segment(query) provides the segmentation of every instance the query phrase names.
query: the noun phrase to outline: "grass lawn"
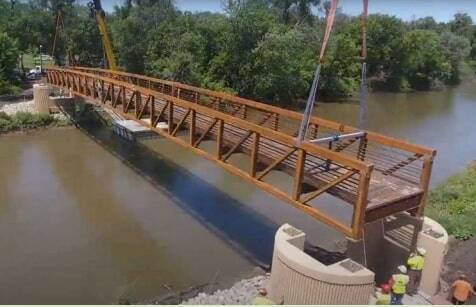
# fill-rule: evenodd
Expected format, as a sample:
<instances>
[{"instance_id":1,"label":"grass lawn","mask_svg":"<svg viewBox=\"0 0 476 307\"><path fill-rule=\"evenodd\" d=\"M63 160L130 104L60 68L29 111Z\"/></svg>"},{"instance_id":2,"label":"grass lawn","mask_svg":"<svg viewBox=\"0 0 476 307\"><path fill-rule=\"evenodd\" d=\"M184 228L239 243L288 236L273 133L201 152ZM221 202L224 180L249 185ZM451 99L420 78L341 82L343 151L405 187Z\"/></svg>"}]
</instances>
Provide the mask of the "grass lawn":
<instances>
[{"instance_id":1,"label":"grass lawn","mask_svg":"<svg viewBox=\"0 0 476 307\"><path fill-rule=\"evenodd\" d=\"M454 235L457 239L466 240L472 237L476 236L476 161L471 163L465 171L453 176L430 192L426 213L430 218L434 219L443 225L450 234Z\"/></svg>"}]
</instances>

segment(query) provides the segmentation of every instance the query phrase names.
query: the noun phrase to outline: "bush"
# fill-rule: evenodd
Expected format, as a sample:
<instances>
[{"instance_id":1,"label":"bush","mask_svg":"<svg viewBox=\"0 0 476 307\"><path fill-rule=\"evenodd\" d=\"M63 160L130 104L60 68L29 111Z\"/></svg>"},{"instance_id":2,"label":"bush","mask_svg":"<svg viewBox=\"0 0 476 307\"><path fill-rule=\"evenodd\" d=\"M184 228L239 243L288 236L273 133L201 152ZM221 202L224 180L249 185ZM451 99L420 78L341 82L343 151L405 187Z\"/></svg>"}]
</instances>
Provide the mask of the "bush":
<instances>
[{"instance_id":1,"label":"bush","mask_svg":"<svg viewBox=\"0 0 476 307\"><path fill-rule=\"evenodd\" d=\"M6 132L18 130L24 130L45 127L57 122L55 118L50 115L46 114L36 114L25 112L19 112L12 116L10 116L3 112L0 112L0 132Z\"/></svg>"}]
</instances>

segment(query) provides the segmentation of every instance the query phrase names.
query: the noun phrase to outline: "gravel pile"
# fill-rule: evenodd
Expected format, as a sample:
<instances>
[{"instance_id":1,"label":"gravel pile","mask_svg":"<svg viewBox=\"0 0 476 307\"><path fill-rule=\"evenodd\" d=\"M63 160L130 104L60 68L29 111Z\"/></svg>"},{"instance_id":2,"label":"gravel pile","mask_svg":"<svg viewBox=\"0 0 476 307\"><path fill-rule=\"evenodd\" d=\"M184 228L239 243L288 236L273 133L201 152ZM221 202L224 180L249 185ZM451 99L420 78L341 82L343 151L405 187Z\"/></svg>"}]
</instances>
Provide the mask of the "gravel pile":
<instances>
[{"instance_id":1,"label":"gravel pile","mask_svg":"<svg viewBox=\"0 0 476 307\"><path fill-rule=\"evenodd\" d=\"M238 282L228 289L224 290L218 290L212 294L200 293L195 297L184 302L181 304L188 305L200 305L204 304L209 305L249 305L254 298L258 296L258 290L261 288L265 288L269 278L269 273L265 276L259 276Z\"/></svg>"},{"instance_id":2,"label":"gravel pile","mask_svg":"<svg viewBox=\"0 0 476 307\"><path fill-rule=\"evenodd\" d=\"M37 113L33 100L24 102L8 103L4 103L0 102L0 112L4 112L9 115L13 115L19 112Z\"/></svg>"}]
</instances>

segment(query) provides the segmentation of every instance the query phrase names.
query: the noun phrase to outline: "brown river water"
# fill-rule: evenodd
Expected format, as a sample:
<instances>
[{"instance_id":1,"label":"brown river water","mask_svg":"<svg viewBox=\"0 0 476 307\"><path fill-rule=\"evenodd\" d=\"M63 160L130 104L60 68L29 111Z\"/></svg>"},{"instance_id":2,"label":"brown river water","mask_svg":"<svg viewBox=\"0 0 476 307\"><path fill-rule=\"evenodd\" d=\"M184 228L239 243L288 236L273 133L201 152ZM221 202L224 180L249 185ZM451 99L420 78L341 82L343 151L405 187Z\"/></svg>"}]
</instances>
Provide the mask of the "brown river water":
<instances>
[{"instance_id":1,"label":"brown river water","mask_svg":"<svg viewBox=\"0 0 476 307\"><path fill-rule=\"evenodd\" d=\"M181 147L163 139L148 140L135 145L125 142L112 134L110 130L88 125L80 129L73 128L42 130L26 134L0 135L0 304L50 304L117 303L122 297L132 301L143 301L196 285L216 282L221 287L253 274L256 265L270 263L274 232L281 224L287 222L307 232L311 242L329 249L337 236L335 232L273 197ZM439 152L434 167L433 186L466 166L476 155L476 83L472 82L443 92L400 94L371 94L369 105L369 129L436 148ZM353 124L357 116L358 105L350 103L328 103L319 105L317 112L322 117ZM328 209L338 215L346 211L335 206ZM274 181L285 180L276 175Z\"/></svg>"}]
</instances>

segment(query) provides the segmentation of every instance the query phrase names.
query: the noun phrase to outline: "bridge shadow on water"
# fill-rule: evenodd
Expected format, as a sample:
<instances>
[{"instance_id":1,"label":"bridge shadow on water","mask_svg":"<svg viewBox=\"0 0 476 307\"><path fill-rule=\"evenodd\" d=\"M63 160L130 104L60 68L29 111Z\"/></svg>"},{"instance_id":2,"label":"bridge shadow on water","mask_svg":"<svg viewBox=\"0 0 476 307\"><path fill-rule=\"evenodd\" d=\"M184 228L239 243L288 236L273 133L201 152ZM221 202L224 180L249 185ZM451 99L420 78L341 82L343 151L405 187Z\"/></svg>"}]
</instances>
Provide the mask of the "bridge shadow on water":
<instances>
[{"instance_id":1,"label":"bridge shadow on water","mask_svg":"<svg viewBox=\"0 0 476 307\"><path fill-rule=\"evenodd\" d=\"M268 270L271 263L275 232L279 226L268 218L254 210L240 201L230 196L186 169L139 142L129 142L113 134L111 130L102 123L94 119L87 118L76 121L76 126L90 138L116 157L150 183L162 193L166 195L202 225L211 231L229 245L238 253L256 265Z\"/></svg>"}]
</instances>

